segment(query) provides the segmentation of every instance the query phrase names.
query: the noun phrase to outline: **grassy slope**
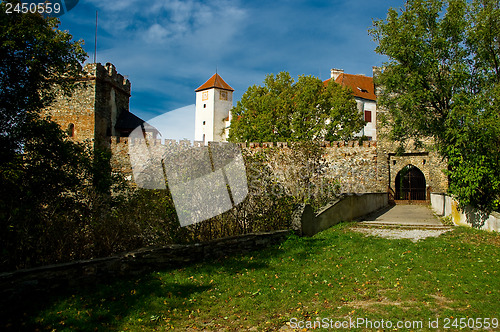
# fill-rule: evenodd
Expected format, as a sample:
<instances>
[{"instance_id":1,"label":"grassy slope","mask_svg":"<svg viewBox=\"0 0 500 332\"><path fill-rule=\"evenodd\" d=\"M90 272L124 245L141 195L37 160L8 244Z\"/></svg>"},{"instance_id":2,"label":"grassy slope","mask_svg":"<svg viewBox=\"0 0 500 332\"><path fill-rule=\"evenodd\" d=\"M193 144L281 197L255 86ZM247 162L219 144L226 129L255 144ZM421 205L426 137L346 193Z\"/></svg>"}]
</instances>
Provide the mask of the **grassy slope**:
<instances>
[{"instance_id":1,"label":"grassy slope","mask_svg":"<svg viewBox=\"0 0 500 332\"><path fill-rule=\"evenodd\" d=\"M341 224L312 238L293 237L279 247L223 260L194 265L176 270L162 271L138 278L116 281L110 284L76 291L33 304L25 313L17 312L1 322L6 327L17 328L22 321L26 327L59 331L68 330L135 330L158 331L173 327L182 330L189 328L238 330L257 326L259 330L275 330L285 326L293 316L301 320L321 318L339 320L367 318L373 321L422 320L425 328L429 318L440 318L440 328L446 318L500 318L499 234L459 227L437 238L430 238L414 243L409 240L391 240L374 237L366 237L350 230L350 224Z\"/></svg>"}]
</instances>

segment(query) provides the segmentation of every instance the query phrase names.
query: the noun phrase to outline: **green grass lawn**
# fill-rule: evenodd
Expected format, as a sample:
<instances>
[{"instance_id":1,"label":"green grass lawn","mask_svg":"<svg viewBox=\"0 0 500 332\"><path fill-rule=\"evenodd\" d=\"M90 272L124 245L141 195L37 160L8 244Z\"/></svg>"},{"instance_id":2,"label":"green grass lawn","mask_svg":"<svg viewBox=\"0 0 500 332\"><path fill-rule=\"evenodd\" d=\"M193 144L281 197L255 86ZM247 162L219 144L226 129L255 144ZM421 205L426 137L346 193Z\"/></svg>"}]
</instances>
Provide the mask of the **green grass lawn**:
<instances>
[{"instance_id":1,"label":"green grass lawn","mask_svg":"<svg viewBox=\"0 0 500 332\"><path fill-rule=\"evenodd\" d=\"M119 280L103 285L76 290L27 305L26 309L12 313L0 323L0 327L15 329L62 331L86 331L103 330L132 331L197 330L201 329L234 331L253 328L259 331L298 326L300 320L309 325L318 319L324 324L345 323L362 319L378 325L382 320L396 324L398 320L410 321L422 321L423 330L428 330L429 319L434 322L438 319L439 329L443 330L447 320L450 330L456 330L461 321L470 324L486 323L486 317L492 325L500 318L500 275L499 234L459 227L436 238L428 238L415 243L408 240L392 240L364 235L351 230L352 223L338 225L311 238L292 237L279 246L257 252L194 265L174 270L160 271L139 277ZM417 325L400 330L422 330ZM356 330L366 330L367 325L362 325Z\"/></svg>"}]
</instances>

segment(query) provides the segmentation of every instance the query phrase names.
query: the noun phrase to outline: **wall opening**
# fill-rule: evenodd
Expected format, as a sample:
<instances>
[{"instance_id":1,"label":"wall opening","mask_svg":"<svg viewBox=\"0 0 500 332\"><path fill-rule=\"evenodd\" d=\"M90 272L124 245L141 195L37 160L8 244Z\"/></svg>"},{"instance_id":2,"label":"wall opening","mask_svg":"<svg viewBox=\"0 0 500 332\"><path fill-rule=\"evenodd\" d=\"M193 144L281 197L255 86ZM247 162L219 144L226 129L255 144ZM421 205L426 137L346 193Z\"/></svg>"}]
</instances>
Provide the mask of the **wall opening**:
<instances>
[{"instance_id":1,"label":"wall opening","mask_svg":"<svg viewBox=\"0 0 500 332\"><path fill-rule=\"evenodd\" d=\"M395 200L426 200L426 182L425 177L421 170L415 166L410 164L401 169L397 175L395 181Z\"/></svg>"},{"instance_id":2,"label":"wall opening","mask_svg":"<svg viewBox=\"0 0 500 332\"><path fill-rule=\"evenodd\" d=\"M75 125L72 123L71 122L68 126L67 131L68 136L70 137L74 137L75 131Z\"/></svg>"}]
</instances>

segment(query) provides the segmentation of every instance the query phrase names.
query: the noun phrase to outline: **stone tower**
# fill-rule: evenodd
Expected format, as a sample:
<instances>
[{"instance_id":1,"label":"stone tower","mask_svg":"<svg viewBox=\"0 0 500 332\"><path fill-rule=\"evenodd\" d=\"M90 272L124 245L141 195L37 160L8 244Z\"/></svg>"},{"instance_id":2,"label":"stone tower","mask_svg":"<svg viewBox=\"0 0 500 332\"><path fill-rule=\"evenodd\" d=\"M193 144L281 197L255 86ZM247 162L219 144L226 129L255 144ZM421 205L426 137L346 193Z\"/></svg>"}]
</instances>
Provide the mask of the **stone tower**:
<instances>
[{"instance_id":1,"label":"stone tower","mask_svg":"<svg viewBox=\"0 0 500 332\"><path fill-rule=\"evenodd\" d=\"M60 125L62 129L67 131L70 137L76 141L89 143L96 147L109 147L109 137L127 137L133 129L141 125L146 132L152 132L155 136L156 130L129 111L129 99L131 95L131 86L130 81L116 71L115 65L108 63L104 66L98 63L91 63L84 67L85 76L77 82L76 88L71 97L59 94L53 104L45 110L45 114L49 116Z\"/></svg>"},{"instance_id":2,"label":"stone tower","mask_svg":"<svg viewBox=\"0 0 500 332\"><path fill-rule=\"evenodd\" d=\"M230 123L230 111L232 107L232 96L234 89L230 86L216 73L208 80L196 90L195 137L195 141L202 141L206 144L210 141L227 141L228 127L228 123Z\"/></svg>"}]
</instances>

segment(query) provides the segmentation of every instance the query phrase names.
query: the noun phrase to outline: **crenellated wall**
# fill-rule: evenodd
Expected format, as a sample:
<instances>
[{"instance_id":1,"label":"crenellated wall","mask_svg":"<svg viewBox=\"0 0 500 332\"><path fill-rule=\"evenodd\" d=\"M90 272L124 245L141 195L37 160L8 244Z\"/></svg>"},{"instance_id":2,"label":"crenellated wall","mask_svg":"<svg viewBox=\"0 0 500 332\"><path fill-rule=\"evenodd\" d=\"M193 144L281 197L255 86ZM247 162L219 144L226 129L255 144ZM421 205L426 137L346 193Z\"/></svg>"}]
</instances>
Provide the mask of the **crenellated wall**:
<instances>
[{"instance_id":1,"label":"crenellated wall","mask_svg":"<svg viewBox=\"0 0 500 332\"><path fill-rule=\"evenodd\" d=\"M340 191L346 193L362 193L387 192L387 178L385 169L386 163L379 165L377 142L373 141L366 141L361 143L356 141L348 142L320 142L319 145L323 148L322 157L324 165L321 176L340 182ZM269 165L277 179L285 182L290 174L287 170L298 166L294 164L297 157L292 155L292 147L287 143L278 142L278 143L266 142L268 143L239 143L238 145L246 152L259 152L269 153ZM132 168L130 164L130 151L136 154L144 153L136 148L144 144L144 140L110 137L110 144L112 151L112 165L115 170L124 173L128 179L132 179ZM167 146L171 151L175 146L182 147L190 146L197 147L202 147L204 142L197 142L168 140L162 141L158 139L149 141L148 153L161 154ZM144 155L141 161L145 165L148 161L148 156ZM228 144L226 143L216 143L210 142L210 144Z\"/></svg>"},{"instance_id":2,"label":"crenellated wall","mask_svg":"<svg viewBox=\"0 0 500 332\"><path fill-rule=\"evenodd\" d=\"M118 137L131 134L126 130L115 128L118 119L123 112L129 112L129 101L131 90L131 82L117 72L111 63L104 64L87 64L84 69L86 76L79 81L71 99L61 94L46 112L65 130L73 129L73 139L81 142L86 141L95 146L111 148L113 170L123 172L127 178L133 180L130 154L131 148L136 159L133 164L147 166L148 156L144 149L144 145L138 144L130 137ZM379 107L372 119L376 124L377 141L325 142L317 143L324 149L321 174L316 175L340 183L340 191L346 193L394 192L396 175L406 166L411 165L418 167L425 176L427 190L443 192L447 190L448 180L443 171L447 168L447 164L432 147L432 140L426 140L427 146L419 149L408 148L404 154L396 154L399 143L387 139L388 127L378 117L387 113L384 109ZM278 180L285 181L297 173L297 169L304 166L293 147L286 143L274 143L270 142L258 143L239 143L243 150L250 153L258 151L267 153L268 165ZM156 155L164 153L167 146L173 154L172 146L178 145L181 151L187 146L202 147L204 142L196 142L168 140L150 140L147 151ZM147 175L161 179L163 173ZM148 168L155 173L156 166ZM374 67L374 76L378 72Z\"/></svg>"},{"instance_id":3,"label":"crenellated wall","mask_svg":"<svg viewBox=\"0 0 500 332\"><path fill-rule=\"evenodd\" d=\"M56 99L53 104L43 112L61 125L62 130L68 130L73 124L73 139L80 142L93 142L97 144L106 146L106 137L116 135L114 127L120 114L129 111L129 101L131 90L131 82L116 71L115 65L108 63L104 66L98 63L91 63L84 67L85 76L76 82L76 88L70 98L59 91Z\"/></svg>"}]
</instances>

